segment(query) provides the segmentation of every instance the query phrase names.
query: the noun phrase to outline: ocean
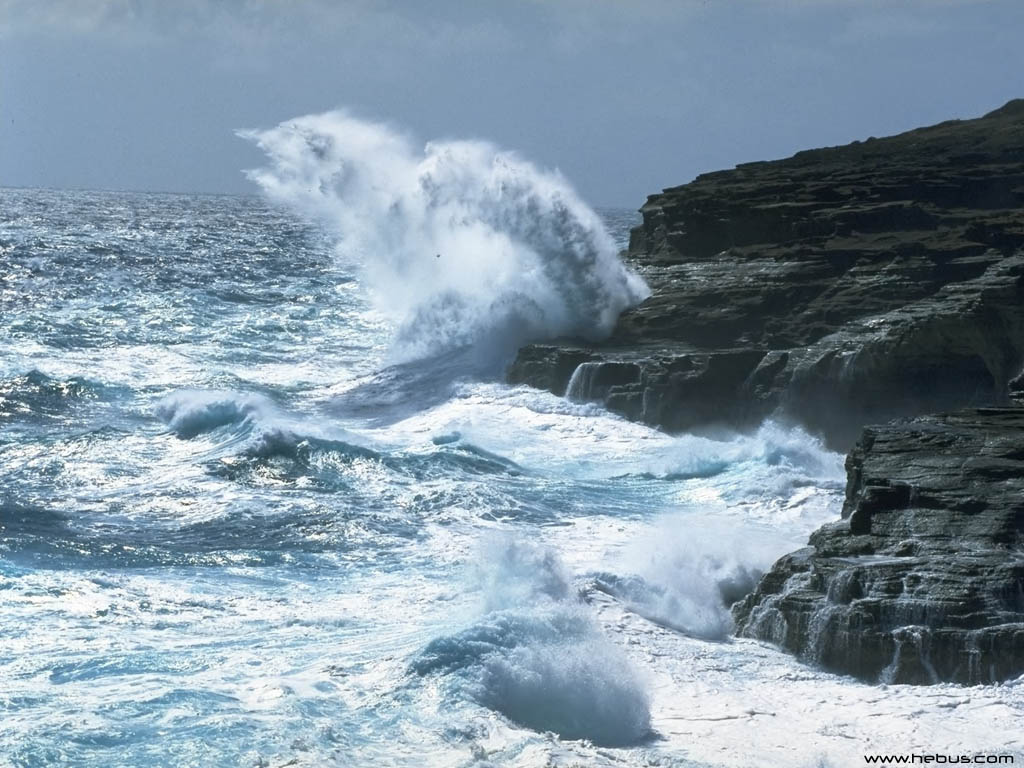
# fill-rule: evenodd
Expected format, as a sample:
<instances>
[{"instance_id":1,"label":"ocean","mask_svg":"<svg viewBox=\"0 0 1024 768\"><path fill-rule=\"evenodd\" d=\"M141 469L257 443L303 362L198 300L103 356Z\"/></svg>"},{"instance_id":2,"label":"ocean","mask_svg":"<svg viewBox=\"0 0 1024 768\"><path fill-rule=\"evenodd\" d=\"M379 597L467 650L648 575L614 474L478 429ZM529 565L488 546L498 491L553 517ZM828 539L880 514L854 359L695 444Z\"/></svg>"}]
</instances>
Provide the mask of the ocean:
<instances>
[{"instance_id":1,"label":"ocean","mask_svg":"<svg viewBox=\"0 0 1024 768\"><path fill-rule=\"evenodd\" d=\"M810 531L839 515L845 479L842 458L799 429L769 422L750 434L672 435L624 420L596 405L504 383L503 370L521 343L560 336L601 337L646 286L618 257L639 217L633 211L590 209L559 176L476 141L430 145L422 157L383 129L322 117L251 136L269 155L250 197L0 188L0 766L834 766L862 764L862 753L905 751L909 738L940 751L990 750L1019 723L1023 687L873 686L828 674L765 645L732 637L727 602L779 556L804 545ZM333 139L359 134L355 156Z\"/></svg>"}]
</instances>

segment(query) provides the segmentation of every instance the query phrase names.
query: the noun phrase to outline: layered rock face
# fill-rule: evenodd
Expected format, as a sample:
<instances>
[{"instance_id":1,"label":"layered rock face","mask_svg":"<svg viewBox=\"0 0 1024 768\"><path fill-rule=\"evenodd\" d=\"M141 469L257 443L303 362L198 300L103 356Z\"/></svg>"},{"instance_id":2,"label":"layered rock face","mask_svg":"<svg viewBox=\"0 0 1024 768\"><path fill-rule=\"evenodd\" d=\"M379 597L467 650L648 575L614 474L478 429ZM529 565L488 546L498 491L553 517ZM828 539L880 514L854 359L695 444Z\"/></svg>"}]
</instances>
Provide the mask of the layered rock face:
<instances>
[{"instance_id":1,"label":"layered rock face","mask_svg":"<svg viewBox=\"0 0 1024 768\"><path fill-rule=\"evenodd\" d=\"M808 547L782 558L733 610L737 633L777 644L811 663L873 681L910 683L998 681L1024 673L1024 360L1024 99L975 120L950 122L887 138L800 153L786 160L742 165L651 196L642 209L643 224L633 231L627 257L648 281L653 295L621 317L612 336L602 344L554 343L523 348L509 370L508 379L603 405L628 417L671 430L755 426L769 416L795 421L821 434L836 449L848 450L848 488L841 519L813 533Z\"/></svg>"},{"instance_id":2,"label":"layered rock face","mask_svg":"<svg viewBox=\"0 0 1024 768\"><path fill-rule=\"evenodd\" d=\"M598 401L625 416L674 431L716 426L749 427L772 415L800 422L839 449L850 448L864 424L968 405L997 404L1007 401L1007 384L1024 362L1024 99L975 120L949 122L896 136L800 153L786 160L742 165L651 196L642 208L643 224L633 231L627 258L647 279L653 295L639 306L623 314L611 338L600 344L557 343L525 347L509 369L508 379L564 394L575 374L573 397Z\"/></svg>"},{"instance_id":3,"label":"layered rock face","mask_svg":"<svg viewBox=\"0 0 1024 768\"><path fill-rule=\"evenodd\" d=\"M778 560L753 593L732 607L738 634L775 643L809 662L872 681L903 683L993 682L1024 674L1024 405L963 410L947 415L924 417L866 429L847 460L848 484L841 520L815 531L808 547Z\"/></svg>"}]
</instances>

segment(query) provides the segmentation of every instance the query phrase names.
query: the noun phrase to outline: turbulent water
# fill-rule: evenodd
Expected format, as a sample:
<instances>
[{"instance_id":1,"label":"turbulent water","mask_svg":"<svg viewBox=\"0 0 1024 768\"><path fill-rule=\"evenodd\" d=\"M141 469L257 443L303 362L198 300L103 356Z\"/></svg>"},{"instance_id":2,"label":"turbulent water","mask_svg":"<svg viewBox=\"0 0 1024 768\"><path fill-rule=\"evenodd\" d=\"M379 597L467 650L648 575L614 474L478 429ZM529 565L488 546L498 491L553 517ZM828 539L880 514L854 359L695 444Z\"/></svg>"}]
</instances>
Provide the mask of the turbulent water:
<instances>
[{"instance_id":1,"label":"turbulent water","mask_svg":"<svg viewBox=\"0 0 1024 768\"><path fill-rule=\"evenodd\" d=\"M866 744L906 750L902 715L929 746L961 746L1012 723L1021 706L1017 688L965 689L883 690L825 675L757 643L731 639L727 602L778 555L803 544L809 531L839 511L843 461L805 434L769 424L746 436L672 436L622 420L592 404L502 383L502 366L517 343L558 334L602 335L622 308L643 298L645 287L615 256L635 219L630 211L590 211L559 177L481 143L433 144L420 156L396 133L335 113L250 135L269 153L269 167L253 174L270 198L0 189L0 764L19 766L813 765L864 753ZM872 710L887 717L858 721L854 713Z\"/></svg>"}]
</instances>

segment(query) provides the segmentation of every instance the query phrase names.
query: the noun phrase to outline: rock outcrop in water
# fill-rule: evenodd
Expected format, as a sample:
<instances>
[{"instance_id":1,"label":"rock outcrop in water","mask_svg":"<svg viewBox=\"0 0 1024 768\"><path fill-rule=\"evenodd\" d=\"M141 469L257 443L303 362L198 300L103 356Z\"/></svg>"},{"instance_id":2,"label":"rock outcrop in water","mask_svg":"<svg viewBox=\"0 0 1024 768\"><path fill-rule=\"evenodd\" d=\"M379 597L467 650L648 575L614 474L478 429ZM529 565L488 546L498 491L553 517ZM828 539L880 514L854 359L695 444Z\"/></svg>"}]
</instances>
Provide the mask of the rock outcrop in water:
<instances>
[{"instance_id":1,"label":"rock outcrop in water","mask_svg":"<svg viewBox=\"0 0 1024 768\"><path fill-rule=\"evenodd\" d=\"M822 435L833 448L847 449L861 436L847 459L848 487L842 518L813 534L808 547L782 558L733 612L738 634L772 642L810 662L867 680L906 683L998 681L1024 673L1024 400L1024 158L1024 100L1016 100L977 120L953 121L883 139L800 153L786 160L742 165L651 196L642 208L643 224L633 231L627 257L648 281L653 295L621 316L612 336L602 344L553 343L523 348L509 370L508 378L582 400L594 400L628 417L675 431L718 426L748 428L771 416L795 421Z\"/></svg>"},{"instance_id":2,"label":"rock outcrop in water","mask_svg":"<svg viewBox=\"0 0 1024 768\"><path fill-rule=\"evenodd\" d=\"M892 137L803 152L785 160L745 164L651 196L642 208L643 224L633 231L627 256L653 289L649 299L622 315L610 339L600 344L555 343L525 347L509 369L508 379L564 394L575 373L573 397L598 401L625 416L674 431L716 426L749 427L772 415L796 421L825 436L831 447L848 449L865 424L970 405L1006 403L1008 381L1021 370L1024 345L1024 100L1016 100L980 119L949 122Z\"/></svg>"},{"instance_id":3,"label":"rock outcrop in water","mask_svg":"<svg viewBox=\"0 0 1024 768\"><path fill-rule=\"evenodd\" d=\"M999 681L1024 673L1024 404L1014 406L972 409L867 428L847 460L848 482L842 519L813 533L808 547L781 558L752 593L732 608L739 634L772 642L812 663L865 679L901 683L961 682L978 683Z\"/></svg>"}]
</instances>

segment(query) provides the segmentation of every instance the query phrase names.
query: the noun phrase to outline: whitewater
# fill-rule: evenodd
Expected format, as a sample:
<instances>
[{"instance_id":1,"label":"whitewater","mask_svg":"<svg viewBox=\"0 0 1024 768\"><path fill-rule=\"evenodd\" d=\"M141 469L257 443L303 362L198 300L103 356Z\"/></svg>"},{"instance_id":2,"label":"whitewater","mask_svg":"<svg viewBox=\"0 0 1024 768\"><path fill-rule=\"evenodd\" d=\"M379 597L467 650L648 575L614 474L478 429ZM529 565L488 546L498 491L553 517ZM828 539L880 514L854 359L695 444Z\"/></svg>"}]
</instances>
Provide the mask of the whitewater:
<instances>
[{"instance_id":1,"label":"whitewater","mask_svg":"<svg viewBox=\"0 0 1024 768\"><path fill-rule=\"evenodd\" d=\"M524 342L561 337L601 339L622 311L648 295L644 281L619 256L637 219L632 211L591 209L561 175L483 141L418 142L393 127L334 111L240 134L266 153L250 197L0 189L0 766L861 766L864 754L991 751L1019 730L1024 686L873 686L823 672L763 644L732 637L728 606L779 556L804 545L810 532L839 514L845 480L842 459L801 430L769 422L749 434L672 435L621 419L593 403L503 383L503 369Z\"/></svg>"}]
</instances>

